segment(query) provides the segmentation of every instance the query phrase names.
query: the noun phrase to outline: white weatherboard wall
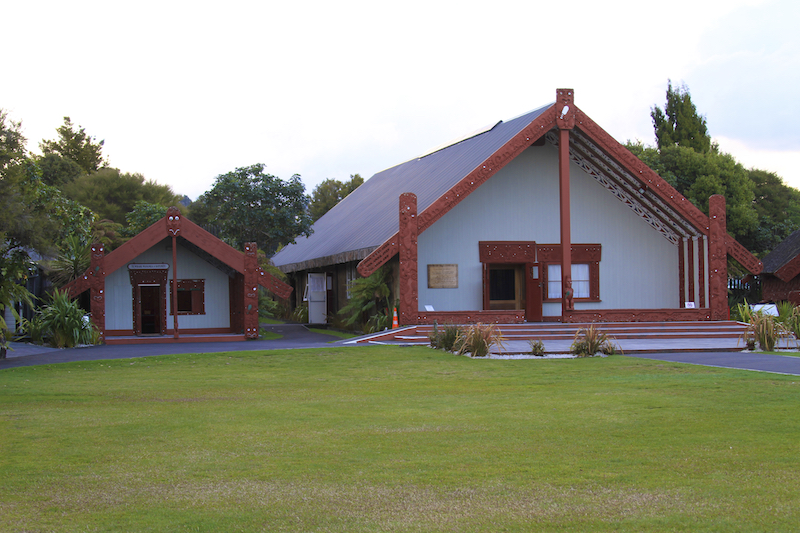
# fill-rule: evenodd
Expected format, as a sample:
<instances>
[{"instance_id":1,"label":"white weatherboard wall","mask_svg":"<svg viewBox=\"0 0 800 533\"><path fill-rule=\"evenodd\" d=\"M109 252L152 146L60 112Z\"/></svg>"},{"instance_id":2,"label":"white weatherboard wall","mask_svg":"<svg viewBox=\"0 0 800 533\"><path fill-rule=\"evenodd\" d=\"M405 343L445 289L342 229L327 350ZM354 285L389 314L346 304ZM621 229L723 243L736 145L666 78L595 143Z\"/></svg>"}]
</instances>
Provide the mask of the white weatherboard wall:
<instances>
[{"instance_id":1,"label":"white weatherboard wall","mask_svg":"<svg viewBox=\"0 0 800 533\"><path fill-rule=\"evenodd\" d=\"M431 304L436 311L482 310L483 275L479 255L478 241L534 241L541 244L556 244L560 242L557 147L548 144L538 147L530 147L418 237L419 293L420 310ZM576 165L570 164L571 200L571 231L573 243L602 245L602 259L600 263L600 302L576 302L576 309L678 308L678 249ZM427 264L458 264L458 289L428 289ZM560 303L544 303L544 316L560 315Z\"/></svg>"},{"instance_id":2,"label":"white weatherboard wall","mask_svg":"<svg viewBox=\"0 0 800 533\"><path fill-rule=\"evenodd\" d=\"M229 279L227 275L183 247L179 243L177 253L177 279L204 279L205 315L178 315L179 328L193 329L198 328L219 328L230 327ZM128 269L124 266L106 277L106 329L131 329L133 325L132 290ZM165 239L136 258L129 263L169 263L168 279L173 279L172 262L171 239ZM167 291L167 328L173 328L173 320L170 290L168 286Z\"/></svg>"}]
</instances>

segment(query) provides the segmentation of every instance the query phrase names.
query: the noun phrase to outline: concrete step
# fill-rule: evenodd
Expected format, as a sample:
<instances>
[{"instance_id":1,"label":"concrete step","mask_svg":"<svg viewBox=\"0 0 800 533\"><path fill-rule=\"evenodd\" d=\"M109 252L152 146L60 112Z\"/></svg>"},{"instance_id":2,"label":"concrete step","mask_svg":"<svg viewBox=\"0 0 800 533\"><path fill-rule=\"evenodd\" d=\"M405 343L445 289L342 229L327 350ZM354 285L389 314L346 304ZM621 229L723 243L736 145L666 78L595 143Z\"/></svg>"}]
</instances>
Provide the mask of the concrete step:
<instances>
[{"instance_id":1,"label":"concrete step","mask_svg":"<svg viewBox=\"0 0 800 533\"><path fill-rule=\"evenodd\" d=\"M746 324L731 321L720 322L626 323L595 323L594 327L606 335L626 352L635 353L674 351L739 351L745 348L742 339ZM593 324L530 323L526 324L507 324L497 325L503 337L507 353L526 353L529 349L529 341L538 340L544 342L547 353L561 353L568 352L578 330L587 328ZM401 328L380 333L360 339L356 342L369 343L387 343L409 345L428 345L433 326L421 325ZM784 343L790 343L793 339L784 339Z\"/></svg>"}]
</instances>

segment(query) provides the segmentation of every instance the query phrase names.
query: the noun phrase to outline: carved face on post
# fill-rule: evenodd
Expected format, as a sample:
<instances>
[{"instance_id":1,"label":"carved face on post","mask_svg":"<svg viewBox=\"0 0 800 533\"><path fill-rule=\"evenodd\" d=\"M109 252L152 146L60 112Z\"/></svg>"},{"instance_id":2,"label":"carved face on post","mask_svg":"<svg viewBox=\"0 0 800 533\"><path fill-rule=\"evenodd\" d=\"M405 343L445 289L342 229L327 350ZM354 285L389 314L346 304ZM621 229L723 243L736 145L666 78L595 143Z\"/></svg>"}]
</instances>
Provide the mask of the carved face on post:
<instances>
[{"instance_id":1,"label":"carved face on post","mask_svg":"<svg viewBox=\"0 0 800 533\"><path fill-rule=\"evenodd\" d=\"M171 235L176 236L180 233L180 224L181 214L179 210L175 207L170 207L167 212L167 229Z\"/></svg>"}]
</instances>

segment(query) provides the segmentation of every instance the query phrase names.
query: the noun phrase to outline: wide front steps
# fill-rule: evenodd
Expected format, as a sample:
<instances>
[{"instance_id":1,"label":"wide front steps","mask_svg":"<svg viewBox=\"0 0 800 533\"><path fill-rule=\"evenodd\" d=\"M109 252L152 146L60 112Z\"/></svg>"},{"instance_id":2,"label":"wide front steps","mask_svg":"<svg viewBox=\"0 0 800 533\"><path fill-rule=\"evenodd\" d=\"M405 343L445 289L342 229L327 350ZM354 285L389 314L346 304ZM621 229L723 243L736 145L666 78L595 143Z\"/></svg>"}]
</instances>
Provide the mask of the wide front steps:
<instances>
[{"instance_id":1,"label":"wide front steps","mask_svg":"<svg viewBox=\"0 0 800 533\"><path fill-rule=\"evenodd\" d=\"M742 338L746 325L734 321L704 322L648 322L626 323L593 323L597 330L607 335L623 352L634 353L689 351L742 351L745 347ZM505 348L502 353L527 353L530 349L530 341L543 341L546 353L567 353L578 331L589 327L593 324L582 324L548 322L544 323L506 324L497 325L503 336ZM415 345L430 345L429 337L433 330L433 325L420 325L391 330L359 339L358 343L373 343Z\"/></svg>"}]
</instances>

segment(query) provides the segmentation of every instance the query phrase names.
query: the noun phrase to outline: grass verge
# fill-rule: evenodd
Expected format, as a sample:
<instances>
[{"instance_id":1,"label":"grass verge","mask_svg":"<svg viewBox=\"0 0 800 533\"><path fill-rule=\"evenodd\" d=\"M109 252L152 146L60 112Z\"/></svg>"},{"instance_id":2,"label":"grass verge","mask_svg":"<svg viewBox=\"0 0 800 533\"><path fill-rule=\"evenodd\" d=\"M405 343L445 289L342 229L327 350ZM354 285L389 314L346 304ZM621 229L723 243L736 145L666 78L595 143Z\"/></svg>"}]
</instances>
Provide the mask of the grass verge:
<instances>
[{"instance_id":1,"label":"grass verge","mask_svg":"<svg viewBox=\"0 0 800 533\"><path fill-rule=\"evenodd\" d=\"M800 524L800 419L800 378L615 357L551 361L469 359L425 348L367 347L170 356L17 368L0 371L0 531L518 531L794 531Z\"/></svg>"}]
</instances>

